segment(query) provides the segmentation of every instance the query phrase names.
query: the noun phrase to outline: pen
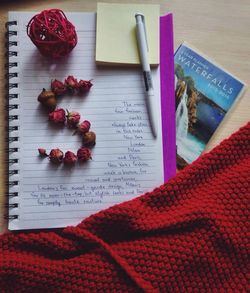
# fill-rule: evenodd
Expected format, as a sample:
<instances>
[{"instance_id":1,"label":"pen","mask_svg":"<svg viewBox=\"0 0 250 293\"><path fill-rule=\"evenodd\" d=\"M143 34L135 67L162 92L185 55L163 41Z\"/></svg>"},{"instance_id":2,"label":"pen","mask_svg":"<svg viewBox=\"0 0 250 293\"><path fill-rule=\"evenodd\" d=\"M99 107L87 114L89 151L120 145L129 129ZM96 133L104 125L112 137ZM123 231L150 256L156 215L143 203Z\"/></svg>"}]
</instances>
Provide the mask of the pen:
<instances>
[{"instance_id":1,"label":"pen","mask_svg":"<svg viewBox=\"0 0 250 293\"><path fill-rule=\"evenodd\" d=\"M140 58L141 63L142 67L145 86L146 94L145 99L146 97L146 105L150 124L153 136L156 138L157 136L157 118L155 113L154 112L154 94L152 78L149 61L148 58L148 48L146 32L145 21L144 15L140 13L136 13L135 15L136 21L136 26L137 40Z\"/></svg>"}]
</instances>

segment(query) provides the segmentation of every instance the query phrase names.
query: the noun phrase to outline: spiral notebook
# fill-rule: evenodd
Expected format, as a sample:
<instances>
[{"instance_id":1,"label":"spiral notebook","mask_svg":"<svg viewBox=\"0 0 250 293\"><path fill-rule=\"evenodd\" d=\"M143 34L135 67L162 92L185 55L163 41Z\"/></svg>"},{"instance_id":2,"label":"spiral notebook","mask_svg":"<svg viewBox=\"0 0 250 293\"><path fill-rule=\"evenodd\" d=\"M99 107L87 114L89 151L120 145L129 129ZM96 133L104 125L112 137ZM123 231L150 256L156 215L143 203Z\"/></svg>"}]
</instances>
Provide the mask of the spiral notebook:
<instances>
[{"instance_id":1,"label":"spiral notebook","mask_svg":"<svg viewBox=\"0 0 250 293\"><path fill-rule=\"evenodd\" d=\"M158 126L160 130L157 140L152 137L145 105L141 68L116 68L95 66L95 39L96 13L66 13L67 18L75 25L78 37L78 44L66 59L61 60L49 60L42 56L26 35L26 25L35 13L21 12L9 12L9 22L6 24L9 50L8 68L9 84L8 104L9 108L9 185L8 189L9 205L8 217L10 230L63 227L77 224L85 218L101 210L136 197L155 188L175 174L175 138L173 40L172 14L160 18L160 66L152 71L156 94L156 106L159 118ZM63 151L69 150L76 152L82 139L77 135L73 136L69 129L53 127L48 123L48 117L37 101L37 97L43 87L49 88L51 79L63 80L69 75L73 75L79 79L92 79L93 87L86 97L66 96L60 99L58 107L80 112L84 120L89 120L92 124L91 128L96 133L97 142L92 151L92 160L84 164L77 164L71 168L54 165L46 158L42 159L38 156L37 148L44 148L48 150L59 147Z\"/></svg>"}]
</instances>

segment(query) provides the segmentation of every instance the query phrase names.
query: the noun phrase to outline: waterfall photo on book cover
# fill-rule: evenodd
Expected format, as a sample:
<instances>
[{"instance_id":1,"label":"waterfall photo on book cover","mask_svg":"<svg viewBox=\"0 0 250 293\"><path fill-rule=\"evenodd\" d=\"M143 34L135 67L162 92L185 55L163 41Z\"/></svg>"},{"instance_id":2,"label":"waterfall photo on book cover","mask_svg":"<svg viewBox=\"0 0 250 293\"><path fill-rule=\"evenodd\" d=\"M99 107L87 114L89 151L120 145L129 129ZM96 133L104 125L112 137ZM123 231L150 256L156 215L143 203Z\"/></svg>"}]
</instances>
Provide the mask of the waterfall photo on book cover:
<instances>
[{"instance_id":1,"label":"waterfall photo on book cover","mask_svg":"<svg viewBox=\"0 0 250 293\"><path fill-rule=\"evenodd\" d=\"M195 160L201 154L209 140L238 96L241 94L244 88L244 84L228 73L223 69L213 63L196 51L185 44L182 44L175 53L175 85L176 107L176 132L177 154L177 165L180 169Z\"/></svg>"}]
</instances>

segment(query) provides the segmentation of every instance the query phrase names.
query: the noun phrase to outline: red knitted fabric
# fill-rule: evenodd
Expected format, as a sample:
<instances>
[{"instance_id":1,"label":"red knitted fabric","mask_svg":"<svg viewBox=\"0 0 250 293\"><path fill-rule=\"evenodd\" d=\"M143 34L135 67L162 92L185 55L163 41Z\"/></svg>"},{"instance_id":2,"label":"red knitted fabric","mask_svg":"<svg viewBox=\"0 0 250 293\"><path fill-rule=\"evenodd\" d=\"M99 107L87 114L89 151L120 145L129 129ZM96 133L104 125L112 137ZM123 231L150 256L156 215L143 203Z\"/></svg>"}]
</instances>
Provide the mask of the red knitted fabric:
<instances>
[{"instance_id":1,"label":"red knitted fabric","mask_svg":"<svg viewBox=\"0 0 250 293\"><path fill-rule=\"evenodd\" d=\"M249 292L247 275L249 238L247 238L249 213L248 205L250 174L250 123L210 152L203 156L164 185L136 199L111 208L89 217L76 227L68 227L59 231L16 233L3 235L0 239L0 292L142 292Z\"/></svg>"}]
</instances>

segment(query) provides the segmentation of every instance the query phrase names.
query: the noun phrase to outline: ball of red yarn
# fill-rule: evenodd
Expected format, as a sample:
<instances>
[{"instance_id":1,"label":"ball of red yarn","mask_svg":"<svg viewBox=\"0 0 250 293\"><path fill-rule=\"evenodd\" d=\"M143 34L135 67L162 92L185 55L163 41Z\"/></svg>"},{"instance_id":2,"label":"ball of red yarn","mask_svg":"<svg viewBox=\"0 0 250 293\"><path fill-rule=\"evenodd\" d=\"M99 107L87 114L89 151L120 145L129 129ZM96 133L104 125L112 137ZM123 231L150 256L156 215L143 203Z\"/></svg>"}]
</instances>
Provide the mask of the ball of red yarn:
<instances>
[{"instance_id":1,"label":"ball of red yarn","mask_svg":"<svg viewBox=\"0 0 250 293\"><path fill-rule=\"evenodd\" d=\"M52 9L50 10L45 10L38 14L33 17L29 22L27 28L27 33L30 38L39 50L41 54L48 57L57 58L63 57L70 53L72 49L76 46L77 42L77 36L75 28L71 22L70 23L62 10L56 9Z\"/></svg>"}]
</instances>

